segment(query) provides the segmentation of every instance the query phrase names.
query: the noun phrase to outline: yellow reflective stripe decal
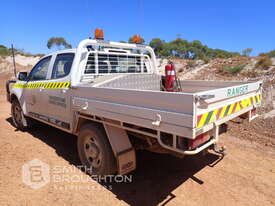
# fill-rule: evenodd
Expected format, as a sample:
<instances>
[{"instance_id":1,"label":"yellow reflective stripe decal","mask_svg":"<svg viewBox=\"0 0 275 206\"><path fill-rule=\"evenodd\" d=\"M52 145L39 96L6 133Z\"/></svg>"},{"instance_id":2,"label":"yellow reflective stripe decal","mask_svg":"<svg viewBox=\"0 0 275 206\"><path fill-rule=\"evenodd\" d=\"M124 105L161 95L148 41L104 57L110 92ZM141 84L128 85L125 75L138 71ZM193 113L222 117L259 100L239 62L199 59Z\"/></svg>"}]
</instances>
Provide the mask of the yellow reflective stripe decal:
<instances>
[{"instance_id":1,"label":"yellow reflective stripe decal","mask_svg":"<svg viewBox=\"0 0 275 206\"><path fill-rule=\"evenodd\" d=\"M208 113L204 113L201 118L198 124L198 126L199 128L203 126L205 122L206 118L208 115Z\"/></svg>"},{"instance_id":2,"label":"yellow reflective stripe decal","mask_svg":"<svg viewBox=\"0 0 275 206\"><path fill-rule=\"evenodd\" d=\"M13 86L13 88L21 88L34 89L38 89L44 87L42 88L49 89L58 89L69 88L70 86L70 82L50 82L44 83L38 82L40 83L15 83Z\"/></svg>"},{"instance_id":3,"label":"yellow reflective stripe decal","mask_svg":"<svg viewBox=\"0 0 275 206\"><path fill-rule=\"evenodd\" d=\"M215 109L213 113L209 122L210 123L214 122L216 118L215 118L218 112L218 109Z\"/></svg>"},{"instance_id":4,"label":"yellow reflective stripe decal","mask_svg":"<svg viewBox=\"0 0 275 206\"><path fill-rule=\"evenodd\" d=\"M227 107L223 107L221 113L220 118L223 118L225 114L226 108Z\"/></svg>"},{"instance_id":5,"label":"yellow reflective stripe decal","mask_svg":"<svg viewBox=\"0 0 275 206\"><path fill-rule=\"evenodd\" d=\"M233 108L234 108L234 104L231 104L228 112L228 115L232 114Z\"/></svg>"},{"instance_id":6,"label":"yellow reflective stripe decal","mask_svg":"<svg viewBox=\"0 0 275 206\"><path fill-rule=\"evenodd\" d=\"M241 110L241 107L239 102L237 102L237 104L235 112L237 112Z\"/></svg>"},{"instance_id":7,"label":"yellow reflective stripe decal","mask_svg":"<svg viewBox=\"0 0 275 206\"><path fill-rule=\"evenodd\" d=\"M261 102L261 96L259 93L258 95L248 98L242 100L238 102L233 103L222 107L197 116L197 128L200 128L215 121L223 118L227 116L237 112L245 108L255 104L259 105Z\"/></svg>"}]
</instances>

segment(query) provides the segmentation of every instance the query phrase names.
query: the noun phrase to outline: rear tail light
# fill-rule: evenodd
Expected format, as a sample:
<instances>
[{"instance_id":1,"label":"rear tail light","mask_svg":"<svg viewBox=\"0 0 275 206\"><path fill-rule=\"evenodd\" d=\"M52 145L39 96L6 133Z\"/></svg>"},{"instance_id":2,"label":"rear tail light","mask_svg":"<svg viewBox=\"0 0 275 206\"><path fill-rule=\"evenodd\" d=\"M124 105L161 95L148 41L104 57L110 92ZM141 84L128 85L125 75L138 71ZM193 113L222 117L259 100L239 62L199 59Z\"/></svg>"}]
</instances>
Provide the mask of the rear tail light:
<instances>
[{"instance_id":1,"label":"rear tail light","mask_svg":"<svg viewBox=\"0 0 275 206\"><path fill-rule=\"evenodd\" d=\"M191 150L196 148L202 144L206 142L210 139L210 136L208 132L201 134L194 139L193 140L189 140L188 149L192 149Z\"/></svg>"}]
</instances>

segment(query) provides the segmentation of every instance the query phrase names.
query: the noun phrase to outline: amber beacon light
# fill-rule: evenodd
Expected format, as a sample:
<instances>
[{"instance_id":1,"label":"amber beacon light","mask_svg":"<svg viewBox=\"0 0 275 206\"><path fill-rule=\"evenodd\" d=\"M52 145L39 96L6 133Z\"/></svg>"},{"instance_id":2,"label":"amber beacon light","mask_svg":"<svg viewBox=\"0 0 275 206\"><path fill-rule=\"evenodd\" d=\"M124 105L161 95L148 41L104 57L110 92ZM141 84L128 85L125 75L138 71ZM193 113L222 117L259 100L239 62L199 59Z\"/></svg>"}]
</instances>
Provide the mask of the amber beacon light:
<instances>
[{"instance_id":1,"label":"amber beacon light","mask_svg":"<svg viewBox=\"0 0 275 206\"><path fill-rule=\"evenodd\" d=\"M104 34L102 29L101 28L97 28L95 29L94 38L97 39L104 40Z\"/></svg>"},{"instance_id":2,"label":"amber beacon light","mask_svg":"<svg viewBox=\"0 0 275 206\"><path fill-rule=\"evenodd\" d=\"M137 44L141 44L142 43L142 39L140 35L137 34L132 37L132 42Z\"/></svg>"}]
</instances>

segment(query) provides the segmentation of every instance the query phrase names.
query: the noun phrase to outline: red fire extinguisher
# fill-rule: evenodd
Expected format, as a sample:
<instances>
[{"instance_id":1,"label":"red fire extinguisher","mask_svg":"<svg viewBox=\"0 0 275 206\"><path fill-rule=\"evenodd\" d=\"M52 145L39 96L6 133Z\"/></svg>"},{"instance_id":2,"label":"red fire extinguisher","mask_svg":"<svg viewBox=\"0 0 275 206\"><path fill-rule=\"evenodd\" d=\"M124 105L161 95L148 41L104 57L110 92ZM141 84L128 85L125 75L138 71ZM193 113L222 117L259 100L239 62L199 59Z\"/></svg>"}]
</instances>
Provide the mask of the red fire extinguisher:
<instances>
[{"instance_id":1,"label":"red fire extinguisher","mask_svg":"<svg viewBox=\"0 0 275 206\"><path fill-rule=\"evenodd\" d=\"M165 90L170 92L174 92L177 91L176 84L176 74L175 67L173 63L174 62L169 61L167 65L165 67Z\"/></svg>"}]
</instances>

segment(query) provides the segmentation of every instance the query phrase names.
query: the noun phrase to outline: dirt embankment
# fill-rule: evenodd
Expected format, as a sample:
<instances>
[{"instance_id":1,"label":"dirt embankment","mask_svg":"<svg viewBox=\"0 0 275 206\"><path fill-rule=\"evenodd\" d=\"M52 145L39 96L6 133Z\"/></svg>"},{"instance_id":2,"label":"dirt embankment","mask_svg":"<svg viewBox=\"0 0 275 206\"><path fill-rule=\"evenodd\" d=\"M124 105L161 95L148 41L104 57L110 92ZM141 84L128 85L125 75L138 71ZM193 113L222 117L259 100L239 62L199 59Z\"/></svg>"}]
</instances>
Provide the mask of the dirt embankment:
<instances>
[{"instance_id":1,"label":"dirt embankment","mask_svg":"<svg viewBox=\"0 0 275 206\"><path fill-rule=\"evenodd\" d=\"M39 59L41 57L24 56L20 55L16 55L15 57L16 67L17 72L22 71L29 71L32 67ZM14 72L13 58L10 56L4 58L2 57L0 57L0 75L11 74L15 73Z\"/></svg>"},{"instance_id":2,"label":"dirt embankment","mask_svg":"<svg viewBox=\"0 0 275 206\"><path fill-rule=\"evenodd\" d=\"M14 67L13 60L11 56L3 58L4 57L0 57L0 85L1 83L0 90L0 94L5 94L6 89L5 88L5 84L6 80L13 79L15 78L14 73ZM17 73L21 71L29 71L39 59L39 57L28 56L16 55L15 58L16 65L15 63L16 70L16 74Z\"/></svg>"},{"instance_id":3,"label":"dirt embankment","mask_svg":"<svg viewBox=\"0 0 275 206\"><path fill-rule=\"evenodd\" d=\"M229 134L248 140L252 142L257 142L261 144L275 148L275 64L271 65L268 69L259 69L255 68L255 64L261 57L234 57L236 58L222 59L215 59L206 64L194 66L193 68L188 68L186 61L180 60L176 60L178 67L182 72L177 73L180 79L201 80L237 81L263 81L263 86L262 107L258 111L260 116L251 122L250 123L239 118L229 122ZM235 73L226 72L222 69L226 67L231 67L238 66L243 64L244 68L242 71Z\"/></svg>"}]
</instances>

